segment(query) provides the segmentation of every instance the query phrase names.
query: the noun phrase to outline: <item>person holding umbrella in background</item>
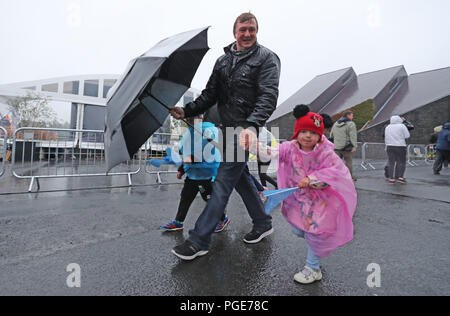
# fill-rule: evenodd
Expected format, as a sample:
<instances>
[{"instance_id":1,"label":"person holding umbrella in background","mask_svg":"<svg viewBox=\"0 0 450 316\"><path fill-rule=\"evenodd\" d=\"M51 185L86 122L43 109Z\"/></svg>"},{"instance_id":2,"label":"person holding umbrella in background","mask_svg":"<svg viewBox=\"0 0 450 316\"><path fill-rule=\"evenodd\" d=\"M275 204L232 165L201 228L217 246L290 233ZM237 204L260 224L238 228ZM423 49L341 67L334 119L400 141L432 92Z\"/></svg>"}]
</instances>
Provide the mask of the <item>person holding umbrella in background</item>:
<instances>
[{"instance_id":1,"label":"person holding umbrella in background","mask_svg":"<svg viewBox=\"0 0 450 316\"><path fill-rule=\"evenodd\" d=\"M171 107L171 115L178 120L203 113L217 103L221 121L224 127L243 128L241 135L247 135L251 138L248 128L253 127L257 129L263 127L276 108L279 93L278 88L280 76L280 61L277 55L257 42L258 24L256 17L250 13L244 13L237 18L233 27L233 33L236 41L232 44L225 48L225 54L218 59L206 87L195 101L187 104L185 108ZM211 240L211 236L224 211L230 197L235 188L241 196L253 223L253 229L244 238L244 242L252 244L260 242L264 238L273 233L271 216L265 213L263 204L248 170L248 151L245 156L245 161L225 161L221 164L213 186L212 196L196 223L195 228L189 232L189 238L182 244L173 248L172 253L184 260L191 260L207 254ZM235 153L239 152L236 135L227 135L225 129L224 138L224 149L231 145Z\"/></svg>"}]
</instances>

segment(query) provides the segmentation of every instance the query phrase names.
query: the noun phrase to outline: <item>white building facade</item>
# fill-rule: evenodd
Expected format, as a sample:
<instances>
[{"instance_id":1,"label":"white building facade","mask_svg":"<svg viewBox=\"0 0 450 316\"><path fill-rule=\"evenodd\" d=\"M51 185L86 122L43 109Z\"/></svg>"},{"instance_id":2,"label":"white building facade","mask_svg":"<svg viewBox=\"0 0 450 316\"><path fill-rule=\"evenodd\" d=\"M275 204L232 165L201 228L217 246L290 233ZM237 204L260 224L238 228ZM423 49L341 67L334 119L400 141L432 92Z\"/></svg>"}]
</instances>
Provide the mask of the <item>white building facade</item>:
<instances>
[{"instance_id":1,"label":"white building facade","mask_svg":"<svg viewBox=\"0 0 450 316\"><path fill-rule=\"evenodd\" d=\"M3 105L3 114L7 114L6 111L8 101L17 97L25 96L29 93L35 93L47 98L51 101L65 102L71 106L71 113L70 124L72 129L99 130L103 130L104 126L106 111L106 102L108 93L116 83L120 76L115 74L98 74L96 75L86 75L62 77L16 83L0 85L0 101ZM177 106L183 106L187 103L192 101L199 95L199 91L191 88L185 94L179 101Z\"/></svg>"}]
</instances>

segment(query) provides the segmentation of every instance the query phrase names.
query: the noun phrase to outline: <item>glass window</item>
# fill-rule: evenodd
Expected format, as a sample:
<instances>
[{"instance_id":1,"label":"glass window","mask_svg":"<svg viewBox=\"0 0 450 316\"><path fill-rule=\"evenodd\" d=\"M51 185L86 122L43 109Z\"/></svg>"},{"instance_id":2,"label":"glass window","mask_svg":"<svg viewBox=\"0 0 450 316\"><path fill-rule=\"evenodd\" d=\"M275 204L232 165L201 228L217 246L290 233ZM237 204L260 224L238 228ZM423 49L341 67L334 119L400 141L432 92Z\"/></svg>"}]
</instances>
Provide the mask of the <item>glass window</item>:
<instances>
[{"instance_id":1,"label":"glass window","mask_svg":"<svg viewBox=\"0 0 450 316\"><path fill-rule=\"evenodd\" d=\"M84 108L84 114L83 129L88 130L103 130L104 128L106 111L107 107L97 106L85 105ZM97 141L103 141L103 139L99 140Z\"/></svg>"},{"instance_id":2,"label":"glass window","mask_svg":"<svg viewBox=\"0 0 450 316\"><path fill-rule=\"evenodd\" d=\"M64 82L63 93L66 94L73 94L78 95L79 93L79 81L73 81L69 82Z\"/></svg>"},{"instance_id":3,"label":"glass window","mask_svg":"<svg viewBox=\"0 0 450 316\"><path fill-rule=\"evenodd\" d=\"M28 87L22 89L31 90L36 90L36 86L31 86L33 87Z\"/></svg>"},{"instance_id":4,"label":"glass window","mask_svg":"<svg viewBox=\"0 0 450 316\"><path fill-rule=\"evenodd\" d=\"M98 97L99 83L99 81L97 80L86 80L84 83L84 96L97 97Z\"/></svg>"},{"instance_id":5,"label":"glass window","mask_svg":"<svg viewBox=\"0 0 450 316\"><path fill-rule=\"evenodd\" d=\"M112 79L105 79L104 81L103 98L106 98L109 91L114 85L117 81L118 80Z\"/></svg>"},{"instance_id":6,"label":"glass window","mask_svg":"<svg viewBox=\"0 0 450 316\"><path fill-rule=\"evenodd\" d=\"M42 91L47 92L57 93L58 91L58 84L56 83L52 83L54 84L50 84L42 85Z\"/></svg>"}]
</instances>

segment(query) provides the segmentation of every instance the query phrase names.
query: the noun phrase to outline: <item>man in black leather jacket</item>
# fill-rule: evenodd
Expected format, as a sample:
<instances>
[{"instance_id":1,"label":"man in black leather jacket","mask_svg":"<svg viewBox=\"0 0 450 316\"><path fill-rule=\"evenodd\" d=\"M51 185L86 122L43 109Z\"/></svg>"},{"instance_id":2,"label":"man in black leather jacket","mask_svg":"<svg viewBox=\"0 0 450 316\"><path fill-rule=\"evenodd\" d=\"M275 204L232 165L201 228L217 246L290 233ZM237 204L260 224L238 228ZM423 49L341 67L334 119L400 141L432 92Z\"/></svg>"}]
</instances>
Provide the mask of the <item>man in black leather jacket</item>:
<instances>
[{"instance_id":1,"label":"man in black leather jacket","mask_svg":"<svg viewBox=\"0 0 450 316\"><path fill-rule=\"evenodd\" d=\"M194 116L203 113L217 103L222 125L224 129L231 127L239 127L244 129L242 133L249 135L247 128L253 127L258 129L264 126L276 108L281 65L277 55L257 42L258 23L256 17L250 13L244 13L237 18L233 30L236 42L225 48L225 54L218 59L206 87L196 100L186 105L184 109L171 107L171 115L177 119ZM253 230L244 237L244 242L251 244L260 242L264 238L273 232L271 216L265 213L263 204L252 180L247 165L248 153L246 153L244 162L222 162L213 186L213 191L210 201L198 219L194 229L189 232L189 238L181 245L175 247L172 251L175 255L184 260L191 260L208 253L209 246L213 232L222 215L234 188L240 194L253 222ZM225 147L234 146L235 156L238 149L238 141L234 136L234 142L230 143L230 138L225 136Z\"/></svg>"}]
</instances>

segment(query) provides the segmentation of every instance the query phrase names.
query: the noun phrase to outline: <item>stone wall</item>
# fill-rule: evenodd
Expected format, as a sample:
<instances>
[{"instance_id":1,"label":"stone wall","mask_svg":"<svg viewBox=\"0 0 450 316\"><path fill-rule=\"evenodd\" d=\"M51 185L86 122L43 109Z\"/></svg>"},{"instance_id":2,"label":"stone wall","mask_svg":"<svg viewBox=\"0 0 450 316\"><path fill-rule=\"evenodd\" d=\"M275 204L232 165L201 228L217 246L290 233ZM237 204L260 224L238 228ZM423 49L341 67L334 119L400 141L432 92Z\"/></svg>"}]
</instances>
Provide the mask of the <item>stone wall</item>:
<instances>
[{"instance_id":1,"label":"stone wall","mask_svg":"<svg viewBox=\"0 0 450 316\"><path fill-rule=\"evenodd\" d=\"M411 137L407 142L411 144L429 144L429 138L433 132L433 128L446 122L450 122L450 96L444 98L429 104L410 112L406 113L405 116L416 128L411 132ZM282 117L267 124L269 129L275 126L279 128L281 139L289 140L294 133L295 119L291 112ZM367 142L384 143L384 131L389 122L387 122L358 133L358 142Z\"/></svg>"},{"instance_id":2,"label":"stone wall","mask_svg":"<svg viewBox=\"0 0 450 316\"><path fill-rule=\"evenodd\" d=\"M429 144L429 139L435 126L441 125L446 122L450 122L450 96L444 98L407 113L404 116L416 127L411 133L411 137L407 142L411 144ZM383 123L367 130L358 133L358 141L363 142L384 142L384 131L389 122Z\"/></svg>"},{"instance_id":3,"label":"stone wall","mask_svg":"<svg viewBox=\"0 0 450 316\"><path fill-rule=\"evenodd\" d=\"M267 123L267 126L269 130L273 127L278 127L279 129L279 138L282 139L286 140L290 140L291 138L294 134L294 129L296 120L292 113L289 113L269 123Z\"/></svg>"}]
</instances>

